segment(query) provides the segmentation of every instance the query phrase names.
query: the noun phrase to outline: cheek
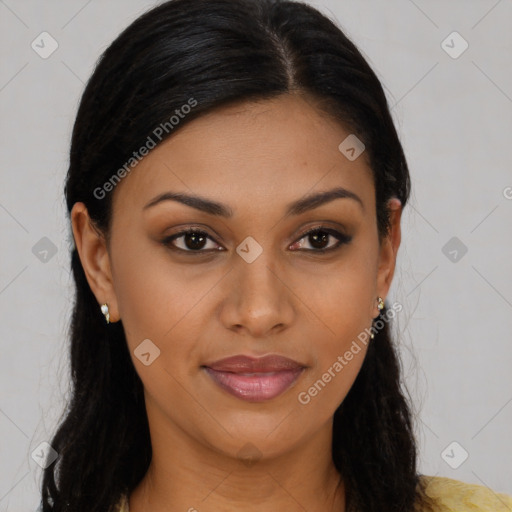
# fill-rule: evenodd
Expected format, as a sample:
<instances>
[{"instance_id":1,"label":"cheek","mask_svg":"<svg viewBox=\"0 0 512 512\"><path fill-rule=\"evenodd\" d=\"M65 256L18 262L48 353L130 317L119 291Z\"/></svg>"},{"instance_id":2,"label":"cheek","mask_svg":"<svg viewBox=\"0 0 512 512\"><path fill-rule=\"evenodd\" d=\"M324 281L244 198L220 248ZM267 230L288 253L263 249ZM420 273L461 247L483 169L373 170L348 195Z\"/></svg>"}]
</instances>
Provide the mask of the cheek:
<instances>
[{"instance_id":1,"label":"cheek","mask_svg":"<svg viewBox=\"0 0 512 512\"><path fill-rule=\"evenodd\" d=\"M366 352L366 348L363 344L360 350L350 361L345 360L342 355L335 352L326 364L315 368L309 379L295 392L301 418L301 422L304 426L309 425L321 425L331 421L335 412L346 397L355 381L363 363Z\"/></svg>"},{"instance_id":2,"label":"cheek","mask_svg":"<svg viewBox=\"0 0 512 512\"><path fill-rule=\"evenodd\" d=\"M345 397L353 384L362 366L370 342L368 330L371 326L371 308L375 279L372 270L370 258L357 258L354 252L354 257L344 259L337 268L332 267L328 275L318 275L313 279L308 278L303 283L303 296L307 297L308 309L315 314L308 313L308 324L317 326L316 330L311 330L310 349L315 355L315 363L308 378L297 392L299 403L312 409L327 421Z\"/></svg>"},{"instance_id":3,"label":"cheek","mask_svg":"<svg viewBox=\"0 0 512 512\"><path fill-rule=\"evenodd\" d=\"M369 341L367 336L363 339L357 337L361 330L357 329L348 329L334 340L325 341L317 349L318 358L315 365L311 369L308 377L297 391L297 401L306 408L305 412L318 419L314 421L328 421L346 396L358 375L366 355Z\"/></svg>"},{"instance_id":4,"label":"cheek","mask_svg":"<svg viewBox=\"0 0 512 512\"><path fill-rule=\"evenodd\" d=\"M149 337L149 333L155 333L154 328L158 323L158 319L162 306L161 293L165 285L161 275L157 278L150 261L146 260L134 250L120 255L114 262L113 273L116 296L118 303L120 316L128 338L132 337L137 339Z\"/></svg>"},{"instance_id":5,"label":"cheek","mask_svg":"<svg viewBox=\"0 0 512 512\"><path fill-rule=\"evenodd\" d=\"M212 297L207 293L215 286L219 278L215 273L200 271L191 265L179 267L167 256L165 249L157 248L150 244L145 245L133 241L129 244L130 250L124 250L122 243L115 254L113 270L116 295L127 341L135 366L139 371L144 372L145 368L136 358L138 349L144 341L149 339L160 352L156 363L174 374L183 374L187 365L182 361L194 361L199 358L194 352L204 326L201 322L205 314L204 307Z\"/></svg>"},{"instance_id":6,"label":"cheek","mask_svg":"<svg viewBox=\"0 0 512 512\"><path fill-rule=\"evenodd\" d=\"M128 344L132 353L144 339L149 339L156 344L159 349L163 348L162 343L163 335L170 330L179 319L180 309L176 304L181 304L180 299L182 292L179 281L173 274L171 265L166 263L161 250L153 246L143 239L143 235L134 236L130 233L119 234L117 239L112 241L112 271L114 286L120 314Z\"/></svg>"},{"instance_id":7,"label":"cheek","mask_svg":"<svg viewBox=\"0 0 512 512\"><path fill-rule=\"evenodd\" d=\"M368 260L358 256L354 253L350 258L340 259L339 264L333 265L321 272L317 271L313 274L304 274L300 281L300 298L304 297L305 310L311 310L318 317L314 320L331 340L343 340L354 334L354 330L363 329L370 326L371 315L375 285L375 276L373 268Z\"/></svg>"}]
</instances>

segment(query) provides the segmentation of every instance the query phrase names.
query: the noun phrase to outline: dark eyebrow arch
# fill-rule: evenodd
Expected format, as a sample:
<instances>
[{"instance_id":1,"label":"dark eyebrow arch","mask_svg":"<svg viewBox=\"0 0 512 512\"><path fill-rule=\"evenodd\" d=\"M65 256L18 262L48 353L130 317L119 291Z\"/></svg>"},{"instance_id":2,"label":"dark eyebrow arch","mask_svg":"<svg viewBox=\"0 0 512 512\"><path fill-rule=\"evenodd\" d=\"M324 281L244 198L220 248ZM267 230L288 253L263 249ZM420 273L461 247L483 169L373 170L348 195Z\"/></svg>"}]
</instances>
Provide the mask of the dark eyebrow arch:
<instances>
[{"instance_id":1,"label":"dark eyebrow arch","mask_svg":"<svg viewBox=\"0 0 512 512\"><path fill-rule=\"evenodd\" d=\"M169 200L178 202L204 212L213 215L229 218L233 216L233 212L231 208L221 203L198 196L182 193L166 192L157 196L144 206L142 210L146 210L151 207L164 201L168 201Z\"/></svg>"},{"instance_id":2,"label":"dark eyebrow arch","mask_svg":"<svg viewBox=\"0 0 512 512\"><path fill-rule=\"evenodd\" d=\"M361 207L364 212L364 205L362 200L358 195L351 191L342 187L337 187L337 188L308 195L290 204L287 209L286 216L293 215L298 215L339 198L347 198L355 200Z\"/></svg>"},{"instance_id":3,"label":"dark eyebrow arch","mask_svg":"<svg viewBox=\"0 0 512 512\"><path fill-rule=\"evenodd\" d=\"M233 210L228 206L218 202L199 196L182 193L166 192L157 196L144 206L142 210L146 210L155 205L168 200L175 201L212 215L230 218L233 216ZM285 216L294 215L298 215L339 198L347 198L352 199L359 203L364 212L364 205L360 197L354 193L342 187L338 187L333 189L308 195L288 205Z\"/></svg>"}]
</instances>

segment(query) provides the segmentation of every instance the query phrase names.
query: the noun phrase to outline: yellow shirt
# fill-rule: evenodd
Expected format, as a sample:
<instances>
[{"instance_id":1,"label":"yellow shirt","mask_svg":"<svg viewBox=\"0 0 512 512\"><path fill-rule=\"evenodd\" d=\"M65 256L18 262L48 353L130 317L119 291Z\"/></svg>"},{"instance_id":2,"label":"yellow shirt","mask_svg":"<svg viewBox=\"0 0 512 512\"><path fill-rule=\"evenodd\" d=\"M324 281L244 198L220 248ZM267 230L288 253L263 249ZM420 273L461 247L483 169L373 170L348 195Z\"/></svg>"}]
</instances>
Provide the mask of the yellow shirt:
<instances>
[{"instance_id":1,"label":"yellow shirt","mask_svg":"<svg viewBox=\"0 0 512 512\"><path fill-rule=\"evenodd\" d=\"M470 484L457 480L444 477L434 477L422 475L420 478L427 481L426 493L432 498L437 499L438 505L436 512L512 512L512 496L505 494L496 492L482 485ZM117 512L129 512L127 497L123 496L118 505Z\"/></svg>"},{"instance_id":2,"label":"yellow shirt","mask_svg":"<svg viewBox=\"0 0 512 512\"><path fill-rule=\"evenodd\" d=\"M433 498L438 500L438 507L435 512L512 512L512 496L505 494L496 492L486 486L466 483L461 481L444 477L432 477L423 475L421 478L427 481L426 493Z\"/></svg>"}]
</instances>

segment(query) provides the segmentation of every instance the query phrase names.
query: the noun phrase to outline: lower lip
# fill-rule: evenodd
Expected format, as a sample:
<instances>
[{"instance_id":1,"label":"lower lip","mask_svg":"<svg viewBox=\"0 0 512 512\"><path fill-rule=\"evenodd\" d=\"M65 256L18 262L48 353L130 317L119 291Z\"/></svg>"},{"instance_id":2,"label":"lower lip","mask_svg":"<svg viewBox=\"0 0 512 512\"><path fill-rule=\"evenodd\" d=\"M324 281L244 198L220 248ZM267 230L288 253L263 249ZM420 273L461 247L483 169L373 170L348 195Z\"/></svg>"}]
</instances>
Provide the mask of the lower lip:
<instances>
[{"instance_id":1,"label":"lower lip","mask_svg":"<svg viewBox=\"0 0 512 512\"><path fill-rule=\"evenodd\" d=\"M208 367L204 368L216 384L229 393L240 399L251 402L259 402L269 400L276 397L292 386L301 374L304 368L264 373L243 374L214 370Z\"/></svg>"}]
</instances>

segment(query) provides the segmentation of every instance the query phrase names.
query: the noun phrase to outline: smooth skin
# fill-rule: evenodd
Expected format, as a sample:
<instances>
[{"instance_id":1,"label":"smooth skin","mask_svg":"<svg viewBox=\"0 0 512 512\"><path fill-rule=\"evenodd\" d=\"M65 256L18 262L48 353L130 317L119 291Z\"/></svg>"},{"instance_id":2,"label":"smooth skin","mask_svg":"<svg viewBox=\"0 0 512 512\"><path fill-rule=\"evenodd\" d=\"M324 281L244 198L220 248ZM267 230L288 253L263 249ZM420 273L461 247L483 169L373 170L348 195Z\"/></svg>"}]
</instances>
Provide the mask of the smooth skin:
<instances>
[{"instance_id":1,"label":"smooth skin","mask_svg":"<svg viewBox=\"0 0 512 512\"><path fill-rule=\"evenodd\" d=\"M209 511L344 511L345 489L331 458L333 414L350 389L362 365L367 347L362 350L307 404L299 403L298 394L311 388L379 314L377 296L385 299L392 281L400 239L401 203L391 199L391 230L380 246L378 239L374 184L365 154L350 162L337 147L351 133L317 109L313 100L305 96L283 95L276 99L232 105L193 120L151 151L115 188L111 238L108 244L92 226L83 202L74 204L71 215L74 238L87 279L99 305L108 302L111 322L122 321L132 359L143 384L153 452L150 469L130 497L130 512ZM234 397L216 385L200 365L238 354L261 356L271 353L289 357L307 367L292 387L271 401L250 403ZM233 213L227 219L169 199L144 209L158 195L169 191L199 196L221 203ZM310 195L338 187L347 189L362 199L338 198L298 214L285 216L287 205ZM133 351L147 338L160 350L161 354L146 367ZM250 264L235 250L250 235L264 251ZM318 253L319 248L335 247L339 240L326 232L303 236L310 228L331 228L353 238L332 252ZM165 238L193 226L208 233L204 239L182 236L164 245Z\"/></svg>"}]
</instances>

